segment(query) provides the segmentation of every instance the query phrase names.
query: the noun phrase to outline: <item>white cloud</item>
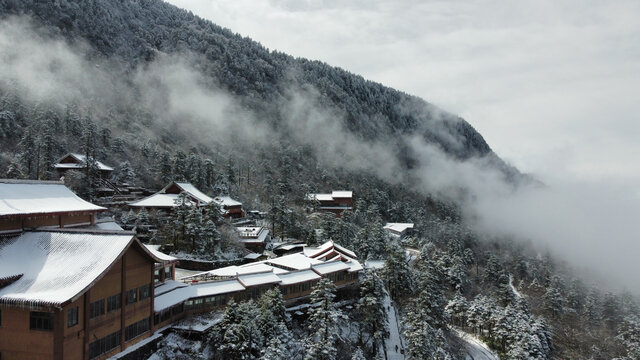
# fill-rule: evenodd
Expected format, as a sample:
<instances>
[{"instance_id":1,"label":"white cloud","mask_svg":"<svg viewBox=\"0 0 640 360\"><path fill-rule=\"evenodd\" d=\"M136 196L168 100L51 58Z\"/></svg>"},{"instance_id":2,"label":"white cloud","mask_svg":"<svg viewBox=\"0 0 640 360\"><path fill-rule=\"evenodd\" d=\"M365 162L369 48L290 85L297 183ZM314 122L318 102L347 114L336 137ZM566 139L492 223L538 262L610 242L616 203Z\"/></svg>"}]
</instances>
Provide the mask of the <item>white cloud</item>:
<instances>
[{"instance_id":1,"label":"white cloud","mask_svg":"<svg viewBox=\"0 0 640 360\"><path fill-rule=\"evenodd\" d=\"M640 130L635 114L640 110L634 94L640 92L640 49L636 40L640 34L640 24L634 16L640 11L640 3L633 1L604 2L569 0L525 3L493 0L481 1L313 1L274 0L270 1L230 0L168 0L219 24L261 42L265 46L299 56L326 61L384 84L419 96L465 118L480 131L497 153L524 171L555 177L558 169L549 163L564 163L565 176L596 179L623 177L627 180L640 180L640 163L634 160L638 153L636 143ZM612 167L626 171L611 174Z\"/></svg>"},{"instance_id":2,"label":"white cloud","mask_svg":"<svg viewBox=\"0 0 640 360\"><path fill-rule=\"evenodd\" d=\"M458 1L379 0L375 1L287 0L258 1L244 0L168 0L177 5L260 42L266 47L339 66L370 79L421 97L463 117L479 130L496 152L522 170L533 173L551 186L547 189L527 190L506 197L508 189L479 163L457 163L419 142L412 144L424 154L423 167L426 190L445 193L453 186L469 186L478 197L476 203L467 205L481 221L477 225L488 231L505 234L514 233L546 244L576 265L593 264L602 273L637 290L637 283L631 274L638 272L635 220L640 213L640 161L640 124L637 120L640 107L637 97L640 90L640 24L637 20L640 2L629 0L610 2L573 0L520 2L502 0Z\"/></svg>"}]
</instances>

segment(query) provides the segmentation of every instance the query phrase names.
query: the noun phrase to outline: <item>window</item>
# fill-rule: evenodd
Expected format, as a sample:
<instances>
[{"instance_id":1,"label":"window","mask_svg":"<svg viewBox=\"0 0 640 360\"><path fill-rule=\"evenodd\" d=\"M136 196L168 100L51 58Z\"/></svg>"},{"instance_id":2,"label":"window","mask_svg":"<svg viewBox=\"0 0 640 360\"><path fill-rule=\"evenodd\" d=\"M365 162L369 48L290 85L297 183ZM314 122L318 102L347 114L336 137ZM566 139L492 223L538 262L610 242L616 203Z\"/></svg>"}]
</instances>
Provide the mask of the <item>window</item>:
<instances>
[{"instance_id":1,"label":"window","mask_svg":"<svg viewBox=\"0 0 640 360\"><path fill-rule=\"evenodd\" d=\"M150 318L146 318L142 320L130 325L125 328L125 341L128 341L150 330Z\"/></svg>"},{"instance_id":2,"label":"window","mask_svg":"<svg viewBox=\"0 0 640 360\"><path fill-rule=\"evenodd\" d=\"M121 331L117 331L102 338L94 341L89 344L89 358L92 359L106 353L119 346L121 342Z\"/></svg>"},{"instance_id":3,"label":"window","mask_svg":"<svg viewBox=\"0 0 640 360\"><path fill-rule=\"evenodd\" d=\"M70 327L74 326L78 324L78 307L74 307L74 308L69 309L67 313L67 326Z\"/></svg>"},{"instance_id":4,"label":"window","mask_svg":"<svg viewBox=\"0 0 640 360\"><path fill-rule=\"evenodd\" d=\"M46 312L40 312L30 311L30 329L35 330L53 330L54 320L54 314Z\"/></svg>"},{"instance_id":5,"label":"window","mask_svg":"<svg viewBox=\"0 0 640 360\"><path fill-rule=\"evenodd\" d=\"M150 283L139 288L139 300L141 301L150 297L151 295L151 291Z\"/></svg>"},{"instance_id":6,"label":"window","mask_svg":"<svg viewBox=\"0 0 640 360\"><path fill-rule=\"evenodd\" d=\"M111 296L107 298L107 313L117 310L121 308L121 293L118 293L118 294Z\"/></svg>"},{"instance_id":7,"label":"window","mask_svg":"<svg viewBox=\"0 0 640 360\"><path fill-rule=\"evenodd\" d=\"M132 304L137 302L137 287L136 289L132 289L127 291L126 296L126 303L127 305Z\"/></svg>"},{"instance_id":8,"label":"window","mask_svg":"<svg viewBox=\"0 0 640 360\"><path fill-rule=\"evenodd\" d=\"M90 318L94 318L105 314L105 301L106 300L102 299L97 301L90 304Z\"/></svg>"}]
</instances>

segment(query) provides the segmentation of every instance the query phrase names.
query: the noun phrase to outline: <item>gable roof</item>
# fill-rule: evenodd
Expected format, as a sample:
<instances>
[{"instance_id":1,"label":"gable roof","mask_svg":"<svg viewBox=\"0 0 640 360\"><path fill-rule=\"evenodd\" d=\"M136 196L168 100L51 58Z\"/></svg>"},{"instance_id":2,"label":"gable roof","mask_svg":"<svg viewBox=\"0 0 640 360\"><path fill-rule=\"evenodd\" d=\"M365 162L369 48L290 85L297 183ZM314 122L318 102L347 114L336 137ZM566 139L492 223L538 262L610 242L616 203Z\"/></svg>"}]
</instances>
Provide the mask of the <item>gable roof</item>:
<instances>
[{"instance_id":1,"label":"gable roof","mask_svg":"<svg viewBox=\"0 0 640 360\"><path fill-rule=\"evenodd\" d=\"M243 204L242 203L235 200L228 196L218 196L213 199L218 205L223 206L240 206Z\"/></svg>"},{"instance_id":2,"label":"gable roof","mask_svg":"<svg viewBox=\"0 0 640 360\"><path fill-rule=\"evenodd\" d=\"M190 183L186 182L174 182L177 186L181 188L184 192L186 192L199 201L204 203L207 204L214 200L214 199L208 196L199 190L194 186ZM164 188L163 190L167 189L171 184Z\"/></svg>"},{"instance_id":3,"label":"gable roof","mask_svg":"<svg viewBox=\"0 0 640 360\"><path fill-rule=\"evenodd\" d=\"M115 262L134 244L154 261L159 261L141 245L131 232L42 231L35 231L0 239L0 278L22 275L21 277L0 289L0 303L28 306L51 306L60 307L76 298L87 290L108 271Z\"/></svg>"},{"instance_id":4,"label":"gable roof","mask_svg":"<svg viewBox=\"0 0 640 360\"><path fill-rule=\"evenodd\" d=\"M57 169L81 169L85 168L86 160L86 156L81 154L73 153L68 153L62 157L57 161L59 162L53 166ZM96 163L99 169L103 171L113 171L115 168L108 166L101 162L96 160ZM61 163L61 161L70 156L74 158L74 159L78 161L77 163Z\"/></svg>"},{"instance_id":5,"label":"gable roof","mask_svg":"<svg viewBox=\"0 0 640 360\"><path fill-rule=\"evenodd\" d=\"M185 182L172 182L156 193L137 201L129 203L129 206L136 207L172 208L178 206L177 201L179 194L173 193L167 193L167 190L171 188L175 185L180 191L186 193L194 203L197 202L205 205L210 203L213 199L200 191L196 187L189 183Z\"/></svg>"},{"instance_id":6,"label":"gable roof","mask_svg":"<svg viewBox=\"0 0 640 360\"><path fill-rule=\"evenodd\" d=\"M390 230L398 232L402 232L408 229L413 229L414 225L413 223L386 223L384 227L385 230Z\"/></svg>"},{"instance_id":7,"label":"gable roof","mask_svg":"<svg viewBox=\"0 0 640 360\"><path fill-rule=\"evenodd\" d=\"M95 205L84 200L79 197L69 189L62 182L14 180L3 180L0 180L0 216L31 215L48 214L70 212L94 212L107 210L106 208Z\"/></svg>"}]
</instances>

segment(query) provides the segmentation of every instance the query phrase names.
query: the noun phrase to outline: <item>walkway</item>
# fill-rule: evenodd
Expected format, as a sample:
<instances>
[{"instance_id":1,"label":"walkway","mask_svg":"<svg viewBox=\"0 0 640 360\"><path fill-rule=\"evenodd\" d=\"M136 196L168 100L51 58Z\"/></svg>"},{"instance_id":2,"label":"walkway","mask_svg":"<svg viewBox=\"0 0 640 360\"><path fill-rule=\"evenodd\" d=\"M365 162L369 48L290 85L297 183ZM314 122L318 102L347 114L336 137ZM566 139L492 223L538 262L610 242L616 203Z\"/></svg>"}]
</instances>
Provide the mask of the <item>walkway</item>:
<instances>
[{"instance_id":1,"label":"walkway","mask_svg":"<svg viewBox=\"0 0 640 360\"><path fill-rule=\"evenodd\" d=\"M391 301L389 295L385 291L384 304L385 308L387 308L389 327L389 338L385 341L387 360L404 360L405 358L401 351L404 347L400 331L400 326L398 321L396 309ZM396 353L396 345L398 350Z\"/></svg>"}]
</instances>

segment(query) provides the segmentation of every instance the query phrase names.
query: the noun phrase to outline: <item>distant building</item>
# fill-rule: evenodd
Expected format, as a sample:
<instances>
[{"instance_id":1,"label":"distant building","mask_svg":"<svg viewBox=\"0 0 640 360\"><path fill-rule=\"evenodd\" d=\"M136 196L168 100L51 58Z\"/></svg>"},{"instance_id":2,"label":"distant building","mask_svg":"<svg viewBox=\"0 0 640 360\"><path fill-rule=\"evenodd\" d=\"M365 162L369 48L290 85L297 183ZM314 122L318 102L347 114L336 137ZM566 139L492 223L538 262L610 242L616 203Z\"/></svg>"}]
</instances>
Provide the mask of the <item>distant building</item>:
<instances>
[{"instance_id":1,"label":"distant building","mask_svg":"<svg viewBox=\"0 0 640 360\"><path fill-rule=\"evenodd\" d=\"M28 231L16 236L3 238L0 243L0 353L3 359L102 359L115 354L150 336L156 328L154 321L154 264L164 262L152 254L130 233L118 231L96 231L61 229L45 231Z\"/></svg>"},{"instance_id":2,"label":"distant building","mask_svg":"<svg viewBox=\"0 0 640 360\"><path fill-rule=\"evenodd\" d=\"M384 228L390 235L399 238L403 238L411 234L414 227L414 223L387 223Z\"/></svg>"},{"instance_id":3,"label":"distant building","mask_svg":"<svg viewBox=\"0 0 640 360\"><path fill-rule=\"evenodd\" d=\"M333 191L329 194L323 193L311 194L307 194L306 199L310 202L316 203L319 210L333 213L339 216L344 210L353 210L353 204L352 191Z\"/></svg>"},{"instance_id":4,"label":"distant building","mask_svg":"<svg viewBox=\"0 0 640 360\"><path fill-rule=\"evenodd\" d=\"M352 252L330 241L318 247L305 247L303 251L297 253L238 266L234 265L205 272L181 279L191 285L169 282L157 288L155 309L161 312L160 316L167 324L187 315L207 312L225 305L231 300L240 301L257 298L270 288L279 288L287 305L291 305L299 301L306 301L317 281L323 277L331 278L339 290L348 290L358 286L359 275L363 268ZM174 309L181 309L185 312L173 315Z\"/></svg>"},{"instance_id":5,"label":"distant building","mask_svg":"<svg viewBox=\"0 0 640 360\"><path fill-rule=\"evenodd\" d=\"M188 182L172 182L164 188L156 193L140 200L129 203L129 206L133 208L143 208L169 211L178 206L177 200L179 195L185 193L190 205L201 206L205 206L212 202L216 204L220 207L221 216L235 218L244 217L244 212L242 209L242 203L234 200L227 196L212 198L205 194Z\"/></svg>"},{"instance_id":6,"label":"distant building","mask_svg":"<svg viewBox=\"0 0 640 360\"><path fill-rule=\"evenodd\" d=\"M59 176L64 176L67 171L72 170L81 170L86 169L86 156L81 154L73 153L68 153L59 159L54 166ZM113 171L115 169L101 162L96 160L96 164L102 179L108 179Z\"/></svg>"},{"instance_id":7,"label":"distant building","mask_svg":"<svg viewBox=\"0 0 640 360\"><path fill-rule=\"evenodd\" d=\"M141 208L167 210L169 211L179 205L177 202L179 195L183 193L186 194L187 198L191 205L200 206L205 206L214 200L210 197L203 193L190 183L184 182L172 182L164 188L156 193L140 200L129 203L129 206L135 208Z\"/></svg>"},{"instance_id":8,"label":"distant building","mask_svg":"<svg viewBox=\"0 0 640 360\"><path fill-rule=\"evenodd\" d=\"M267 228L260 226L253 226L251 227L235 227L241 242L245 248L255 252L260 253L264 251L266 243L270 240L270 236L269 231Z\"/></svg>"},{"instance_id":9,"label":"distant building","mask_svg":"<svg viewBox=\"0 0 640 360\"><path fill-rule=\"evenodd\" d=\"M221 211L224 217L231 218L241 218L245 216L245 213L242 207L242 203L235 200L228 196L218 196L212 200L221 207Z\"/></svg>"},{"instance_id":10,"label":"distant building","mask_svg":"<svg viewBox=\"0 0 640 360\"><path fill-rule=\"evenodd\" d=\"M0 234L4 233L17 232L27 229L46 227L57 227L61 228L79 226L95 225L96 213L108 210L88 202L80 198L60 182L47 181L13 180L0 180Z\"/></svg>"}]
</instances>

